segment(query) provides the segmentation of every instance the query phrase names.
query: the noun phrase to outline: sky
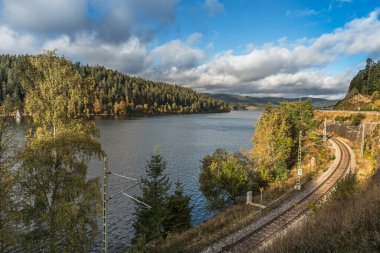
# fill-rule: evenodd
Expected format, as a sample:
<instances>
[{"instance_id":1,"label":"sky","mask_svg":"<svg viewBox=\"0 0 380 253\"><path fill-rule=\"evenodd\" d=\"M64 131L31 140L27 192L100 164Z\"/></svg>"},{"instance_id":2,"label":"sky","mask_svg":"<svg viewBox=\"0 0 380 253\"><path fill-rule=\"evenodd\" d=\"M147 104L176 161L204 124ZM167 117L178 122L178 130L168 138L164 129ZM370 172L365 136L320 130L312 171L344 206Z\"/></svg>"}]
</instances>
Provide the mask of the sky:
<instances>
[{"instance_id":1,"label":"sky","mask_svg":"<svg viewBox=\"0 0 380 253\"><path fill-rule=\"evenodd\" d=\"M56 50L56 53L83 64L102 65L128 74L153 80L179 84L203 92L258 96L275 96L294 97L307 96L334 99L342 98L346 93L350 80L363 67L368 57L378 60L380 56L380 1L373 0L228 0L45 0L0 0L0 54L40 54L47 50Z\"/></svg>"}]
</instances>

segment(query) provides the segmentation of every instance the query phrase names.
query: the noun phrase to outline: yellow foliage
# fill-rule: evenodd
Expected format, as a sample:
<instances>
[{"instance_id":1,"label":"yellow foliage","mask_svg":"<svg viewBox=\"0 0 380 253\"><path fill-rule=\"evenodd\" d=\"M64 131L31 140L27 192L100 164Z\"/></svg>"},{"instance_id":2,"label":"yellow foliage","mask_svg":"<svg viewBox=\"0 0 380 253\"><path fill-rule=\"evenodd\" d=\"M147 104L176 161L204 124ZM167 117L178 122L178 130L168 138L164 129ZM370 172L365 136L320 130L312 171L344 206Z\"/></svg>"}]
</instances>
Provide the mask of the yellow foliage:
<instances>
[{"instance_id":1,"label":"yellow foliage","mask_svg":"<svg viewBox=\"0 0 380 253\"><path fill-rule=\"evenodd\" d=\"M380 99L378 100L376 100L373 105L375 110L380 110Z\"/></svg>"},{"instance_id":2,"label":"yellow foliage","mask_svg":"<svg viewBox=\"0 0 380 253\"><path fill-rule=\"evenodd\" d=\"M102 111L102 105L99 99L95 99L94 104L93 102L93 107L94 113L101 113Z\"/></svg>"},{"instance_id":3,"label":"yellow foliage","mask_svg":"<svg viewBox=\"0 0 380 253\"><path fill-rule=\"evenodd\" d=\"M29 59L33 68L28 77L34 85L29 88L25 101L25 112L32 117L33 123L43 128L39 131L48 131L52 133L57 129L64 126L73 119L81 117L85 109L88 108L92 97L92 91L94 87L94 81L91 79L83 79L78 71L74 70L72 64L66 59L62 57L57 57L52 53L47 53L40 56L31 56Z\"/></svg>"}]
</instances>

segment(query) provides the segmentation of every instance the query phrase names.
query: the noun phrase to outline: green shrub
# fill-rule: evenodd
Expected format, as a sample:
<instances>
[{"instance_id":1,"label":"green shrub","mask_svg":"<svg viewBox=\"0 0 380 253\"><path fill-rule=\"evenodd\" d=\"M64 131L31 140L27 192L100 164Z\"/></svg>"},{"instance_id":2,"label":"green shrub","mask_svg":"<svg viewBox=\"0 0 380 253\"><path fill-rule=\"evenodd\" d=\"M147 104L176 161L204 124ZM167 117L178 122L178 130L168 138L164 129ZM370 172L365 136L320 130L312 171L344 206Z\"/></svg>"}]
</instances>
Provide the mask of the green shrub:
<instances>
[{"instance_id":1,"label":"green shrub","mask_svg":"<svg viewBox=\"0 0 380 253\"><path fill-rule=\"evenodd\" d=\"M342 116L336 116L335 118L335 122L336 121L340 123L344 123L342 122L346 121L346 117Z\"/></svg>"},{"instance_id":2,"label":"green shrub","mask_svg":"<svg viewBox=\"0 0 380 253\"><path fill-rule=\"evenodd\" d=\"M346 199L350 197L356 192L358 183L355 173L350 172L344 177L339 180L335 188L332 192L332 197L336 199L341 200Z\"/></svg>"},{"instance_id":3,"label":"green shrub","mask_svg":"<svg viewBox=\"0 0 380 253\"><path fill-rule=\"evenodd\" d=\"M362 121L366 117L365 114L361 113L357 114L352 114L349 116L340 116L340 115L335 117L335 121L340 122L338 123L343 123L348 121L351 125L358 126Z\"/></svg>"},{"instance_id":4,"label":"green shrub","mask_svg":"<svg viewBox=\"0 0 380 253\"><path fill-rule=\"evenodd\" d=\"M365 114L360 113L358 114L352 114L350 117L350 123L355 126L356 126L360 125L361 121L366 118Z\"/></svg>"}]
</instances>

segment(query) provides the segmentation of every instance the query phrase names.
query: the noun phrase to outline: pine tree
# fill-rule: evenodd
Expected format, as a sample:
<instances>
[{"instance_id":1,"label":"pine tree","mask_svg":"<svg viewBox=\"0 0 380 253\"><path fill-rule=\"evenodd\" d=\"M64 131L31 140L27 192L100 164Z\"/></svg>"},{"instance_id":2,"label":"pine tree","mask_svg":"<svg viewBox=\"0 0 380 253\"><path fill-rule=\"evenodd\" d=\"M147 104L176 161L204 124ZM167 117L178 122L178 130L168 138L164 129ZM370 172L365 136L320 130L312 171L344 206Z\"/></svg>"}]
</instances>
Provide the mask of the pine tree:
<instances>
[{"instance_id":1,"label":"pine tree","mask_svg":"<svg viewBox=\"0 0 380 253\"><path fill-rule=\"evenodd\" d=\"M161 155L155 149L150 161L147 162L146 171L148 178L142 180L141 188L143 196L138 199L152 207L148 209L144 206L138 205L135 212L136 216L136 220L134 224L135 234L135 238L134 242L136 243L142 240L148 242L155 239L164 238L165 236L165 229L164 225L167 215L168 217L167 202L171 185L168 178L164 173L166 166L166 162Z\"/></svg>"},{"instance_id":2,"label":"pine tree","mask_svg":"<svg viewBox=\"0 0 380 253\"><path fill-rule=\"evenodd\" d=\"M168 210L168 215L165 222L165 230L169 232L180 232L185 230L191 227L191 211L192 207L190 205L190 201L191 197L184 195L183 190L183 186L177 181L174 193L169 197L167 206Z\"/></svg>"}]
</instances>

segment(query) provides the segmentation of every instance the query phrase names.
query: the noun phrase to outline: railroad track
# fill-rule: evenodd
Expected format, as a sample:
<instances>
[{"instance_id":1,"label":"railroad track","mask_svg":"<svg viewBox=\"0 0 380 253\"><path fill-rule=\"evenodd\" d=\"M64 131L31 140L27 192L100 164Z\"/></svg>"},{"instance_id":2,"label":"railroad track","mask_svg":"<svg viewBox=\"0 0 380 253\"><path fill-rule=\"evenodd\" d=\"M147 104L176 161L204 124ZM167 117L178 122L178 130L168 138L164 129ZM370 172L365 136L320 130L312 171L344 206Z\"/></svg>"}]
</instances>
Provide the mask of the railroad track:
<instances>
[{"instance_id":1,"label":"railroad track","mask_svg":"<svg viewBox=\"0 0 380 253\"><path fill-rule=\"evenodd\" d=\"M211 247L204 252L256 252L264 243L269 241L276 234L291 224L307 212L311 203L318 201L329 193L339 179L345 175L351 168L351 153L348 146L341 141L335 138L330 139L330 141L335 148L339 150L337 159L327 172L326 172L319 178L313 182L286 203L271 211L251 226L250 231L233 240L222 246Z\"/></svg>"}]
</instances>

